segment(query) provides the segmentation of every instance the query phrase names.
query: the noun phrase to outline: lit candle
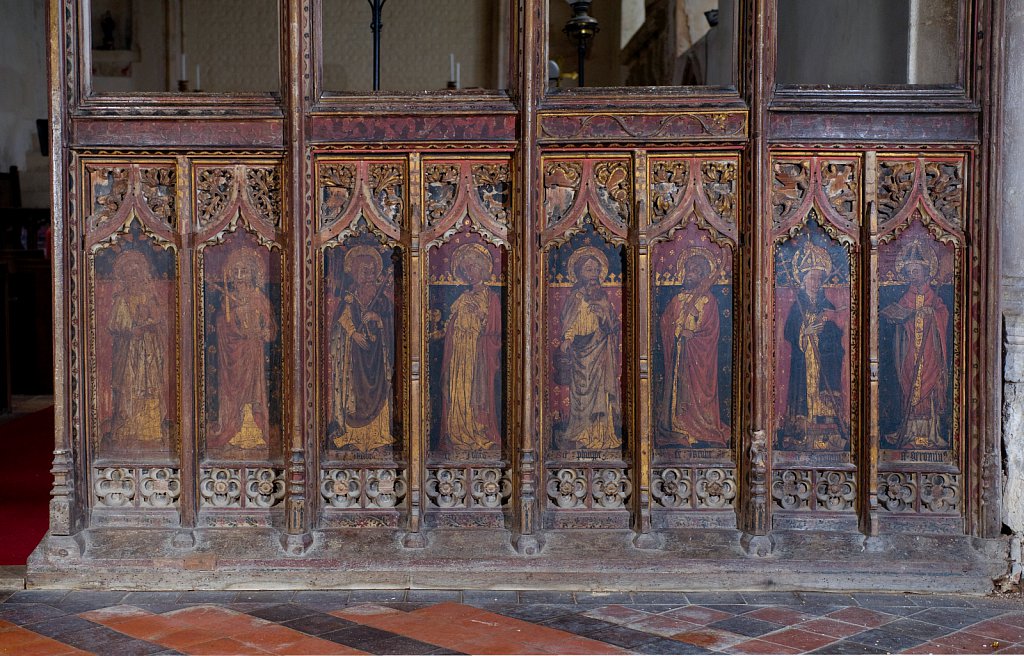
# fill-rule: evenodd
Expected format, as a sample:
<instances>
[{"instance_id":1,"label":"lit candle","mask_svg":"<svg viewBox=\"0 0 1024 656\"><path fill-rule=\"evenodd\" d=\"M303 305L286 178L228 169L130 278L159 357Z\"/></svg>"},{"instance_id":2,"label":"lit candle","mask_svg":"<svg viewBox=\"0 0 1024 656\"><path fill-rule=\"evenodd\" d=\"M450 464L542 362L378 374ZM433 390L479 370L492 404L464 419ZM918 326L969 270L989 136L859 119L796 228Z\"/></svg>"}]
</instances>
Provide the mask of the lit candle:
<instances>
[{"instance_id":1,"label":"lit candle","mask_svg":"<svg viewBox=\"0 0 1024 656\"><path fill-rule=\"evenodd\" d=\"M455 75L456 89L461 89L461 63L456 63L456 70Z\"/></svg>"},{"instance_id":2,"label":"lit candle","mask_svg":"<svg viewBox=\"0 0 1024 656\"><path fill-rule=\"evenodd\" d=\"M186 56L183 52L180 56L180 80L187 80L187 60Z\"/></svg>"},{"instance_id":3,"label":"lit candle","mask_svg":"<svg viewBox=\"0 0 1024 656\"><path fill-rule=\"evenodd\" d=\"M194 90L201 90L200 65L197 64L195 67L195 71Z\"/></svg>"},{"instance_id":4,"label":"lit candle","mask_svg":"<svg viewBox=\"0 0 1024 656\"><path fill-rule=\"evenodd\" d=\"M454 53L450 53L450 73L449 80L454 81L456 72L456 66Z\"/></svg>"}]
</instances>

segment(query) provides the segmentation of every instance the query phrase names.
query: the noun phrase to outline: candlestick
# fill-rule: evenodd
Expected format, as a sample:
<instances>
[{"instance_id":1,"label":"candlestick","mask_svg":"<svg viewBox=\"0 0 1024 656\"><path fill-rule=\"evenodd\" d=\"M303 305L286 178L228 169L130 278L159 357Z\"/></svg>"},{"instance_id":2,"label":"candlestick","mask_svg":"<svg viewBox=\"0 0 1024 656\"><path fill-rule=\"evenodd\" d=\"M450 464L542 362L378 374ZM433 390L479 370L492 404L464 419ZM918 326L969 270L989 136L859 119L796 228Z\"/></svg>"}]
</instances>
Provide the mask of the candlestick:
<instances>
[{"instance_id":1,"label":"candlestick","mask_svg":"<svg viewBox=\"0 0 1024 656\"><path fill-rule=\"evenodd\" d=\"M201 89L200 65L197 64L195 67L194 91L200 91Z\"/></svg>"},{"instance_id":2,"label":"candlestick","mask_svg":"<svg viewBox=\"0 0 1024 656\"><path fill-rule=\"evenodd\" d=\"M455 79L456 85L456 89L461 89L461 63L456 63Z\"/></svg>"}]
</instances>

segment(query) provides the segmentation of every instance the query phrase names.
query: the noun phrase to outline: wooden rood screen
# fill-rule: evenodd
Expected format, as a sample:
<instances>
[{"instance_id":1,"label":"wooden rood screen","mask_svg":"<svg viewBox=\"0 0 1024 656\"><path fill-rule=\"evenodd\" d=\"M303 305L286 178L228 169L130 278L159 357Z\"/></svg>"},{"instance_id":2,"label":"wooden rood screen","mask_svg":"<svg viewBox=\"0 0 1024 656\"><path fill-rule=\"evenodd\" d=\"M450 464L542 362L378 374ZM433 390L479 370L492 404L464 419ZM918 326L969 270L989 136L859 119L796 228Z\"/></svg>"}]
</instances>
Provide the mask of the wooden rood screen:
<instances>
[{"instance_id":1,"label":"wooden rood screen","mask_svg":"<svg viewBox=\"0 0 1024 656\"><path fill-rule=\"evenodd\" d=\"M560 30L569 13L561 0L494 1L486 41L495 90L338 91L351 23L365 35L370 8L353 0L281 0L267 5L271 22L256 53L266 61L239 70L280 84L261 92L234 92L212 63L201 71L211 90L195 91L199 71L173 57L165 63L160 91L187 74L182 92L120 92L124 70L143 71L136 45L108 48L102 10L134 3L50 0L58 425L50 541L121 526L186 535L210 528L277 531L288 555L301 556L318 535L341 529L394 528L407 548L423 547L441 529L504 529L522 554L538 554L547 535L564 529L631 530L639 547L657 547L671 531L731 530L752 553L768 553L774 533L796 529L876 536L929 533L991 537L999 534L999 450L994 423L996 227L991 213L991 37L1001 8L993 0L946 2L948 67L930 77L915 70L939 36L919 33L911 11L910 61L899 79L847 80L840 59L861 53L828 52L809 5L791 0L721 2L716 26L678 58L676 76L657 66L662 43L679 46L658 26L692 2L647 1L645 21L623 56L632 87L593 86L607 72L588 60L586 89L563 74L558 87L548 81L548 59L563 50L562 74L576 69L576 50ZM202 24L160 13L201 54ZM836 63L837 79L816 78L801 65L819 59ZM415 8L397 1L384 8L384 37L389 24ZM593 38L589 58L619 36L608 25ZM433 13L443 27L459 8L441 1ZM153 30L142 13L132 18L136 42ZM421 53L449 66L444 45ZM716 49L728 55L716 73L707 63ZM598 18L614 4L597 1L589 11ZM878 45L865 27L865 58Z\"/></svg>"}]
</instances>

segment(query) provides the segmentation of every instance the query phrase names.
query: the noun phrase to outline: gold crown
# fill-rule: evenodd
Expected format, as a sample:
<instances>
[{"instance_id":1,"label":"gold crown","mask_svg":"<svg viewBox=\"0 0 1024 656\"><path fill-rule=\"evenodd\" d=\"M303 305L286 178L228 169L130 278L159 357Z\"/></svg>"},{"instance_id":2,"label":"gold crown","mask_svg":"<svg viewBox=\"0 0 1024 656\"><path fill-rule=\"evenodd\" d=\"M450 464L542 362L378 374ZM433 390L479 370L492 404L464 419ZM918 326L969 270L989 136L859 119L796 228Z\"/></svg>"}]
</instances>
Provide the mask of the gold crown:
<instances>
[{"instance_id":1,"label":"gold crown","mask_svg":"<svg viewBox=\"0 0 1024 656\"><path fill-rule=\"evenodd\" d=\"M808 273L813 270L820 270L824 273L824 278L828 278L832 271L832 261L827 251L823 248L809 241L795 254L793 265L795 277L800 280Z\"/></svg>"}]
</instances>

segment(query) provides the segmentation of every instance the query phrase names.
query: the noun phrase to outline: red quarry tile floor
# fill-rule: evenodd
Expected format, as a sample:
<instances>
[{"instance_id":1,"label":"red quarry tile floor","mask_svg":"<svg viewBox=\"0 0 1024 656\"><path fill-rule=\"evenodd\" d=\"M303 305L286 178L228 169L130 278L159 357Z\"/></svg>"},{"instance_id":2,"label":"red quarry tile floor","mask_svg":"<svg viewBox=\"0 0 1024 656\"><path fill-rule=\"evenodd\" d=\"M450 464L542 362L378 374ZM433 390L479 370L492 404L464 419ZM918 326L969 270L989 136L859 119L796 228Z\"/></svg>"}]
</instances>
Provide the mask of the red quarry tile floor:
<instances>
[{"instance_id":1,"label":"red quarry tile floor","mask_svg":"<svg viewBox=\"0 0 1024 656\"><path fill-rule=\"evenodd\" d=\"M613 595L495 591L362 590L346 591L76 592L35 590L0 593L0 654L32 655L309 654L793 654L801 653L1024 654L1024 603L1018 598L942 596L774 593L673 594L617 593Z\"/></svg>"}]
</instances>

